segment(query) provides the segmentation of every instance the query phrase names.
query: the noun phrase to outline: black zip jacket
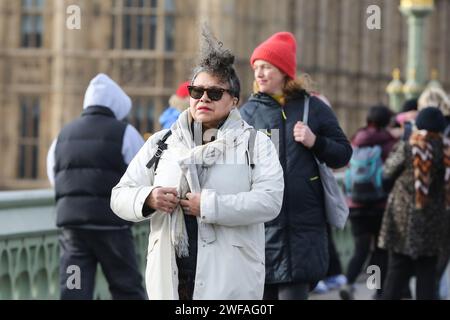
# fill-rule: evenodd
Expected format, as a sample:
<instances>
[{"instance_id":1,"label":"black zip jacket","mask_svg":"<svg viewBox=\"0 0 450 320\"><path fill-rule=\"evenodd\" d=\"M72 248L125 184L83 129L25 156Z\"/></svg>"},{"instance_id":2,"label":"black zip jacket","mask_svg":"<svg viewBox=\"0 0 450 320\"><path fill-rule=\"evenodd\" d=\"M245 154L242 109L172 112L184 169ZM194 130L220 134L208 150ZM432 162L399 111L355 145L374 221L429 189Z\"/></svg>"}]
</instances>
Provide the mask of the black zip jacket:
<instances>
[{"instance_id":1,"label":"black zip jacket","mask_svg":"<svg viewBox=\"0 0 450 320\"><path fill-rule=\"evenodd\" d=\"M310 111L308 125L317 138L315 144L312 149L308 149L294 140L293 129L297 122L303 120L304 101L307 93L302 91L288 99L283 107L274 99L268 95L260 93L253 95L241 109L241 114L244 120L259 130L264 129L271 138L274 143L278 143L279 157L284 171L285 189L283 204L280 215L273 221L266 223L266 283L270 284L279 283L308 283L313 284L326 276L329 262L327 243L326 219L324 209L323 190L314 156L332 168L340 168L346 166L352 156L352 148L347 138L342 130L332 109L316 97L310 97Z\"/></svg>"}]
</instances>

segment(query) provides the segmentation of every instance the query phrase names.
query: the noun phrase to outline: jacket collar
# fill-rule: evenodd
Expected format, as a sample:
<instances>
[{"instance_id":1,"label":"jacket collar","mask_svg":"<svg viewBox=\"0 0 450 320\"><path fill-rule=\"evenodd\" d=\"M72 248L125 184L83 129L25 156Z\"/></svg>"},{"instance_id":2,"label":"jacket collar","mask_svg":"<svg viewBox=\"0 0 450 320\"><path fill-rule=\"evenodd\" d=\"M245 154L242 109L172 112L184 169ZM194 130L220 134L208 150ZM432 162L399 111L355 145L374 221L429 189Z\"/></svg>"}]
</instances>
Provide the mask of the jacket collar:
<instances>
[{"instance_id":1,"label":"jacket collar","mask_svg":"<svg viewBox=\"0 0 450 320\"><path fill-rule=\"evenodd\" d=\"M250 101L254 101L260 103L261 103L269 107L275 107L280 109L281 105L276 99L269 95L265 93L257 92L259 93L255 93L250 97ZM286 97L286 104L290 101L295 100L302 99L306 96L308 96L308 94L306 91L302 90L293 94L292 96Z\"/></svg>"},{"instance_id":2,"label":"jacket collar","mask_svg":"<svg viewBox=\"0 0 450 320\"><path fill-rule=\"evenodd\" d=\"M281 106L281 104L275 99L271 96L267 94L259 92L257 93L252 94L249 100L252 101L254 101L265 105L269 107L276 108L280 108Z\"/></svg>"},{"instance_id":3,"label":"jacket collar","mask_svg":"<svg viewBox=\"0 0 450 320\"><path fill-rule=\"evenodd\" d=\"M82 111L82 116L95 115L101 115L113 118L116 118L114 114L108 107L100 106L91 106Z\"/></svg>"}]
</instances>

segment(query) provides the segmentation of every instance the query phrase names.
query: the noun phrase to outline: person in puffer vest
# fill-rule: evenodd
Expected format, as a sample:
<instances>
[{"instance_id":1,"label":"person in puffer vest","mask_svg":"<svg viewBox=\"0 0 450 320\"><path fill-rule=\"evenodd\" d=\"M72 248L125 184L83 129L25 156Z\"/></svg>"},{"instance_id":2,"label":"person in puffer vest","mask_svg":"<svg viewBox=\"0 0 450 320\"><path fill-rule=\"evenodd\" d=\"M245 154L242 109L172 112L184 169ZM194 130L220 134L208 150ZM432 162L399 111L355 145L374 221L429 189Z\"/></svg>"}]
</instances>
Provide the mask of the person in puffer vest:
<instances>
[{"instance_id":1,"label":"person in puffer vest","mask_svg":"<svg viewBox=\"0 0 450 320\"><path fill-rule=\"evenodd\" d=\"M100 264L108 282L113 299L142 299L146 298L138 265L130 223L117 217L111 210L109 205L112 187L117 183L131 161L145 142L134 127L122 121L130 112L132 105L131 100L119 86L105 74L99 74L90 82L85 95L82 116L66 125L51 146L47 158L47 171L50 182L55 188L57 219L56 224L61 230L59 241L61 253L60 258L60 298L64 300L68 299L85 300L93 299L97 264ZM73 274L67 270L74 265L80 273L79 289L68 289L68 278Z\"/></svg>"}]
</instances>

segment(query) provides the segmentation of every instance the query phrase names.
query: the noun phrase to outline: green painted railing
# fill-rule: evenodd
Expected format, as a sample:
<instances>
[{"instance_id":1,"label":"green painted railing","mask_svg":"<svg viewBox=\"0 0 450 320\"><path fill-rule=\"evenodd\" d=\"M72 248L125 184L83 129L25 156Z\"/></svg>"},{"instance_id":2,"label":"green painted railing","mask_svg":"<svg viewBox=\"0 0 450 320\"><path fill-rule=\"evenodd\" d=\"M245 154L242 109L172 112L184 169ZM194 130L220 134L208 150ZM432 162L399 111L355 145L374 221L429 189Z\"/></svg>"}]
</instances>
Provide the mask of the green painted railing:
<instances>
[{"instance_id":1,"label":"green painted railing","mask_svg":"<svg viewBox=\"0 0 450 320\"><path fill-rule=\"evenodd\" d=\"M0 192L0 300L45 299L59 299L59 259L58 230L55 225L56 215L54 204L54 195L53 190L38 190L34 191ZM135 237L138 259L142 273L144 275L149 227L148 223L144 222L133 227L133 233ZM346 266L353 249L352 241L347 227L344 231L334 231L335 240L344 267ZM95 298L100 299L111 299L107 283L101 269L97 268Z\"/></svg>"},{"instance_id":2,"label":"green painted railing","mask_svg":"<svg viewBox=\"0 0 450 320\"><path fill-rule=\"evenodd\" d=\"M354 249L354 242L353 238L351 234L351 227L350 220L348 220L344 229L345 230L333 230L333 239L335 243L341 262L344 273L345 272L353 253ZM335 172L336 179L343 190L344 190L344 185L345 173L344 171Z\"/></svg>"},{"instance_id":3,"label":"green painted railing","mask_svg":"<svg viewBox=\"0 0 450 320\"><path fill-rule=\"evenodd\" d=\"M0 192L0 300L45 299L59 299L59 259L58 230L55 225L56 217L54 202L54 194L52 190L39 190L35 191ZM132 227L135 238L139 263L143 274L145 267L145 257L147 250L147 243L149 227L148 223L142 223ZM99 266L96 277L95 299L110 299L109 287Z\"/></svg>"}]
</instances>

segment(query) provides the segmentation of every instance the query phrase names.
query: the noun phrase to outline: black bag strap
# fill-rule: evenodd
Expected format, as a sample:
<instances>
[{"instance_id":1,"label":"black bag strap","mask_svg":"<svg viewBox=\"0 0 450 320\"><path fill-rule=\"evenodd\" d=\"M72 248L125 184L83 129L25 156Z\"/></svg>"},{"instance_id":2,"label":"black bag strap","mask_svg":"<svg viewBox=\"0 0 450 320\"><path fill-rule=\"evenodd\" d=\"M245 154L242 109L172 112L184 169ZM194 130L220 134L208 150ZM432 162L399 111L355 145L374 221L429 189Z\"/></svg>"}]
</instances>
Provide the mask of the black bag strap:
<instances>
[{"instance_id":1,"label":"black bag strap","mask_svg":"<svg viewBox=\"0 0 450 320\"><path fill-rule=\"evenodd\" d=\"M249 164L252 170L253 169L255 168L254 157L254 149L256 140L257 132L255 129L251 129L250 131L250 135L248 143L249 159Z\"/></svg>"},{"instance_id":2,"label":"black bag strap","mask_svg":"<svg viewBox=\"0 0 450 320\"><path fill-rule=\"evenodd\" d=\"M166 143L167 139L172 135L172 131L170 129L157 144L158 148L155 154L151 159L146 166L149 170L150 169L155 165L154 170L156 173L157 166L158 168L159 161L163 153L167 148L168 147Z\"/></svg>"}]
</instances>

